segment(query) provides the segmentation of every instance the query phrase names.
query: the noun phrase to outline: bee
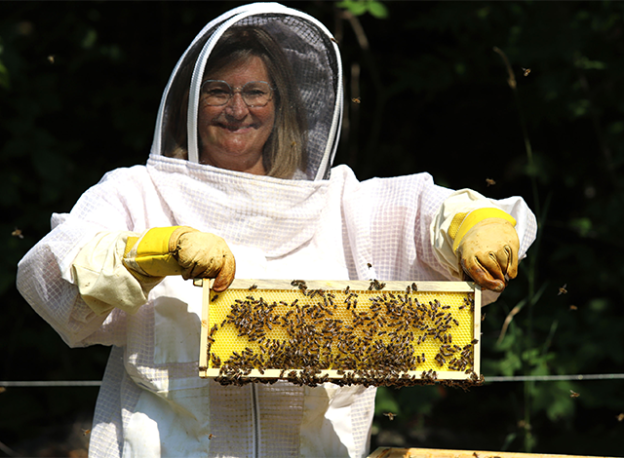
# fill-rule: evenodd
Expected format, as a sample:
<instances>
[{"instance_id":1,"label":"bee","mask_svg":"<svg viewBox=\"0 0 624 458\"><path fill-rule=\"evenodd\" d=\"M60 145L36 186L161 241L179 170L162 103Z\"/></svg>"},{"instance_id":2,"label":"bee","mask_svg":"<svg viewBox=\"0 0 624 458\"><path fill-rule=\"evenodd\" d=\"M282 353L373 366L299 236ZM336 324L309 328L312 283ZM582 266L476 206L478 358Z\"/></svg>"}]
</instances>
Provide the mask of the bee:
<instances>
[{"instance_id":1,"label":"bee","mask_svg":"<svg viewBox=\"0 0 624 458\"><path fill-rule=\"evenodd\" d=\"M570 397L572 398L576 398L580 396L580 394L576 392L575 392L572 390L570 390Z\"/></svg>"},{"instance_id":2,"label":"bee","mask_svg":"<svg viewBox=\"0 0 624 458\"><path fill-rule=\"evenodd\" d=\"M567 294L568 292L566 288L567 288L567 284L564 284L563 286L559 288L557 296L558 295Z\"/></svg>"},{"instance_id":3,"label":"bee","mask_svg":"<svg viewBox=\"0 0 624 458\"><path fill-rule=\"evenodd\" d=\"M337 41L334 37L330 37L330 40L338 45L339 44L338 39Z\"/></svg>"},{"instance_id":4,"label":"bee","mask_svg":"<svg viewBox=\"0 0 624 458\"><path fill-rule=\"evenodd\" d=\"M367 263L367 266L369 269L373 267L371 263Z\"/></svg>"},{"instance_id":5,"label":"bee","mask_svg":"<svg viewBox=\"0 0 624 458\"><path fill-rule=\"evenodd\" d=\"M217 294L215 294L212 299L212 302L214 302L218 299L219 295Z\"/></svg>"},{"instance_id":6,"label":"bee","mask_svg":"<svg viewBox=\"0 0 624 458\"><path fill-rule=\"evenodd\" d=\"M55 56L53 55L49 55L48 54L47 59L50 64L54 64L55 62Z\"/></svg>"},{"instance_id":7,"label":"bee","mask_svg":"<svg viewBox=\"0 0 624 458\"><path fill-rule=\"evenodd\" d=\"M383 415L388 417L390 421L391 420L392 421L397 414L395 414L391 412L387 412L383 414Z\"/></svg>"},{"instance_id":8,"label":"bee","mask_svg":"<svg viewBox=\"0 0 624 458\"><path fill-rule=\"evenodd\" d=\"M254 284L248 288L250 291L254 290L258 288L257 284Z\"/></svg>"},{"instance_id":9,"label":"bee","mask_svg":"<svg viewBox=\"0 0 624 458\"><path fill-rule=\"evenodd\" d=\"M620 413L620 414L616 416L616 419L620 422L622 422L624 419L624 413Z\"/></svg>"},{"instance_id":10,"label":"bee","mask_svg":"<svg viewBox=\"0 0 624 458\"><path fill-rule=\"evenodd\" d=\"M24 236L21 230L17 228L16 227L14 231L12 231L11 235L18 238L23 239L24 237Z\"/></svg>"},{"instance_id":11,"label":"bee","mask_svg":"<svg viewBox=\"0 0 624 458\"><path fill-rule=\"evenodd\" d=\"M484 321L486 316L486 312L485 314L484 312L481 318L481 321Z\"/></svg>"},{"instance_id":12,"label":"bee","mask_svg":"<svg viewBox=\"0 0 624 458\"><path fill-rule=\"evenodd\" d=\"M570 305L569 309L572 310L577 310L577 306L573 305Z\"/></svg>"},{"instance_id":13,"label":"bee","mask_svg":"<svg viewBox=\"0 0 624 458\"><path fill-rule=\"evenodd\" d=\"M296 141L292 141L291 146L291 148L293 148L297 146L297 142Z\"/></svg>"},{"instance_id":14,"label":"bee","mask_svg":"<svg viewBox=\"0 0 624 458\"><path fill-rule=\"evenodd\" d=\"M529 68L522 68L523 74L524 77L530 76L528 75L531 73L531 69Z\"/></svg>"},{"instance_id":15,"label":"bee","mask_svg":"<svg viewBox=\"0 0 624 458\"><path fill-rule=\"evenodd\" d=\"M213 434L209 434L208 437L209 441L210 440L214 437Z\"/></svg>"},{"instance_id":16,"label":"bee","mask_svg":"<svg viewBox=\"0 0 624 458\"><path fill-rule=\"evenodd\" d=\"M83 436L86 436L90 434L91 430L92 429L82 429L82 432Z\"/></svg>"},{"instance_id":17,"label":"bee","mask_svg":"<svg viewBox=\"0 0 624 458\"><path fill-rule=\"evenodd\" d=\"M350 100L354 103L360 104L361 102L361 101L360 97L355 97Z\"/></svg>"}]
</instances>

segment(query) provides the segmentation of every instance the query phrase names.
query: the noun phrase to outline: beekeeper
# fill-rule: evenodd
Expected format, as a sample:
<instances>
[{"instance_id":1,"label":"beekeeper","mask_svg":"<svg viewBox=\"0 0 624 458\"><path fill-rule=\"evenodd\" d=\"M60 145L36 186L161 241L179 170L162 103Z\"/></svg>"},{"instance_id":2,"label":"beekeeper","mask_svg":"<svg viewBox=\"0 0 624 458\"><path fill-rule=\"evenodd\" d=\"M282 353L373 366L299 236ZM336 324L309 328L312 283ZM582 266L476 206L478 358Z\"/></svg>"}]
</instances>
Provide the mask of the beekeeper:
<instances>
[{"instance_id":1,"label":"beekeeper","mask_svg":"<svg viewBox=\"0 0 624 458\"><path fill-rule=\"evenodd\" d=\"M185 279L200 277L216 278L215 290L226 289L234 277L259 279L456 280L469 276L489 291L485 301L493 301L517 271L517 264L535 237L535 218L520 197L492 201L470 190L454 191L436 186L428 173L359 182L347 166L331 167L338 140L343 104L341 63L338 48L327 29L312 17L277 4L254 4L236 8L206 25L177 63L162 98L152 149L147 164L114 170L84 194L69 214L53 214L52 231L19 262L18 288L31 305L73 347L100 344L113 346L93 417L89 454L94 457L304 456L311 457L361 457L367 455L376 389L359 386L341 387L328 383L312 389L281 382L271 385L224 386L199 377L201 290Z\"/></svg>"}]
</instances>

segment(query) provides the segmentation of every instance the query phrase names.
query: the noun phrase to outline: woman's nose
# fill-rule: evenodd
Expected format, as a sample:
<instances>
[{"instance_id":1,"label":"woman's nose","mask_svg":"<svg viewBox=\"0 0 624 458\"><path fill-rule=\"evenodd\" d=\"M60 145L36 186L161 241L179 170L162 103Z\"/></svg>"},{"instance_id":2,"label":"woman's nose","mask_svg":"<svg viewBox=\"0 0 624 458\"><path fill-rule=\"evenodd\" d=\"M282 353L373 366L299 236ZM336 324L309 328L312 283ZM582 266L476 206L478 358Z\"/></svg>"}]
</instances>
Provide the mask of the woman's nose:
<instances>
[{"instance_id":1,"label":"woman's nose","mask_svg":"<svg viewBox=\"0 0 624 458\"><path fill-rule=\"evenodd\" d=\"M230 99L226 107L226 113L236 119L243 119L248 113L248 108L240 92L235 92Z\"/></svg>"}]
</instances>

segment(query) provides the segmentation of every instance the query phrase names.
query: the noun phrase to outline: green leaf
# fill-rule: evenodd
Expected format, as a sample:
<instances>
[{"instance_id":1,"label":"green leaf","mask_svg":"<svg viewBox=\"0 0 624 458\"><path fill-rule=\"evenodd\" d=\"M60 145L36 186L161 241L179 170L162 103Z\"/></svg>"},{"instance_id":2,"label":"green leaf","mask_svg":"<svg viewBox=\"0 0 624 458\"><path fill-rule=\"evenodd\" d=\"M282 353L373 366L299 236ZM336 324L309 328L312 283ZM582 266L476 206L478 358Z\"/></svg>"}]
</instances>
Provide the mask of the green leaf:
<instances>
[{"instance_id":1,"label":"green leaf","mask_svg":"<svg viewBox=\"0 0 624 458\"><path fill-rule=\"evenodd\" d=\"M91 28L87 30L87 32L84 38L83 37L82 46L83 48L88 49L92 48L95 43L97 40L98 35L96 30Z\"/></svg>"},{"instance_id":2,"label":"green leaf","mask_svg":"<svg viewBox=\"0 0 624 458\"><path fill-rule=\"evenodd\" d=\"M607 68L607 64L605 62L592 60L585 56L580 56L575 59L575 66L582 69L587 70L593 70L591 69L599 70L603 70Z\"/></svg>"},{"instance_id":3,"label":"green leaf","mask_svg":"<svg viewBox=\"0 0 624 458\"><path fill-rule=\"evenodd\" d=\"M378 1L372 0L368 5L368 9L371 15L379 19L384 19L388 17L388 11L385 5Z\"/></svg>"},{"instance_id":4,"label":"green leaf","mask_svg":"<svg viewBox=\"0 0 624 458\"><path fill-rule=\"evenodd\" d=\"M9 89L10 85L10 83L9 74L7 69L2 62L1 60L0 63L0 86L5 87L3 88Z\"/></svg>"},{"instance_id":5,"label":"green leaf","mask_svg":"<svg viewBox=\"0 0 624 458\"><path fill-rule=\"evenodd\" d=\"M593 225L591 219L584 217L580 217L582 218L578 218L572 219L569 223L572 229L578 232L582 237L586 237L592 231Z\"/></svg>"},{"instance_id":6,"label":"green leaf","mask_svg":"<svg viewBox=\"0 0 624 458\"><path fill-rule=\"evenodd\" d=\"M359 16L367 12L368 6L364 1L360 0L356 1L352 0L345 0L337 4L338 7L346 9L354 15Z\"/></svg>"},{"instance_id":7,"label":"green leaf","mask_svg":"<svg viewBox=\"0 0 624 458\"><path fill-rule=\"evenodd\" d=\"M5 65L3 63L1 59L0 60L0 86L6 88L7 90L10 86L9 74L7 69ZM0 37L0 55L2 55L4 50L4 47L2 37Z\"/></svg>"}]
</instances>

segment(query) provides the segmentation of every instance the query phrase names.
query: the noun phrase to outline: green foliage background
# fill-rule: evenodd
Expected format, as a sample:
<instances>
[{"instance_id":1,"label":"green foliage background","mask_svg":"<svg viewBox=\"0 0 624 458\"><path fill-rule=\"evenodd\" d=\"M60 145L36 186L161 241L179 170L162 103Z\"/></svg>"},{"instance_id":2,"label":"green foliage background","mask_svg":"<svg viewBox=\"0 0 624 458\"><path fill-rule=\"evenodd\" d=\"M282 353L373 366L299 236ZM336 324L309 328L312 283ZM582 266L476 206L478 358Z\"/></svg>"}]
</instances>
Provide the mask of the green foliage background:
<instances>
[{"instance_id":1,"label":"green foliage background","mask_svg":"<svg viewBox=\"0 0 624 458\"><path fill-rule=\"evenodd\" d=\"M624 177L624 2L387 2L350 0L342 2L285 2L320 19L337 35L343 55L348 117L336 162L352 165L360 179L429 171L439 184L457 189L469 187L496 199L521 194L538 215L541 235L521 265L520 274L497 303L485 309L483 371L485 375L520 375L622 373L624 359L623 280ZM68 212L77 198L109 169L146 162L160 96L176 60L206 22L241 2L144 3L90 2L57 3L5 2L0 4L0 236L5 248L0 263L0 293L4 311L0 326L0 380L96 380L102 377L108 348L68 349L54 331L20 298L14 286L17 261L48 231L51 212ZM379 391L373 444L487 450L509 450L567 454L624 456L623 424L616 417L624 411L624 384L621 380L488 383L468 392L437 387ZM92 413L96 388L11 388L0 395L0 441L16 450L27 449L35 439L49 438L52 427ZM504 53L517 84L512 90L506 63L494 46ZM502 336L503 323L513 309L512 320ZM399 414L392 422L382 412Z\"/></svg>"}]
</instances>

